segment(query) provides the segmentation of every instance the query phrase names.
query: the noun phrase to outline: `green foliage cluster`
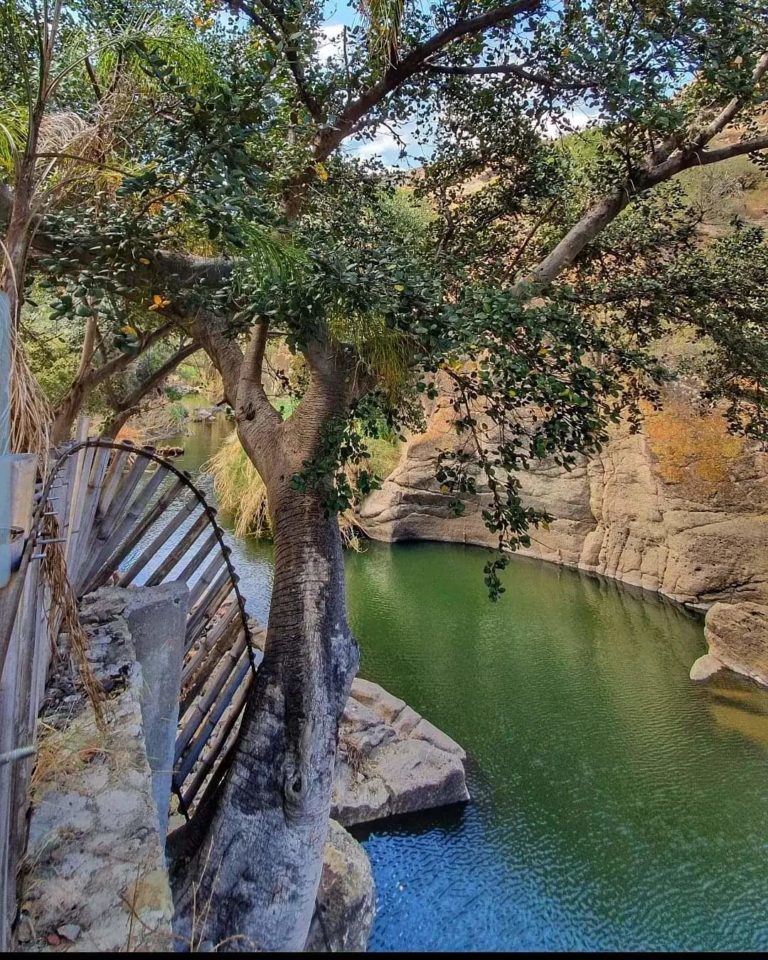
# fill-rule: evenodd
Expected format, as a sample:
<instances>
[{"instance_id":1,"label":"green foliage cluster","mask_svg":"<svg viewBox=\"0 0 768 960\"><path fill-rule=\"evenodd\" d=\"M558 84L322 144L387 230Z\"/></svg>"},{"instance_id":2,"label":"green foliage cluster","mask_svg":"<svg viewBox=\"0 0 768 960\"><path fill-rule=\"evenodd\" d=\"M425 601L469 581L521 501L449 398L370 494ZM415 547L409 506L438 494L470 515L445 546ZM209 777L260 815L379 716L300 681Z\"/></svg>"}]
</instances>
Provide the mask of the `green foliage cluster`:
<instances>
[{"instance_id":1,"label":"green foliage cluster","mask_svg":"<svg viewBox=\"0 0 768 960\"><path fill-rule=\"evenodd\" d=\"M646 2L587 0L531 6L518 25L464 34L407 76L407 64L438 31L497 9L489 0L418 4L360 2L361 21L344 31L341 53L323 61L318 54L325 8L321 2L217 5L147 0L133 5L66 3L52 114L78 117L86 127L109 132L89 145L90 178L63 164L51 177L59 193L40 220L48 247L35 261L36 282L47 291L54 342L75 342L94 315L106 345L131 356L171 315L185 331L203 314L242 345L254 325L265 325L296 357L330 344L352 377L350 414L327 423L322 444L293 479L297 490L321 490L329 512L343 512L379 483L367 443L423 424L422 398L447 393L459 442L440 458L438 478L459 511L481 483L493 496L483 516L504 554L528 542L528 529L548 518L522 503L517 474L542 459L570 468L579 456L599 449L611 425L623 416L639 427L641 399L658 403L658 387L667 377L653 345L683 324L704 344L697 371L713 404L725 400L733 428L767 439L764 402L768 363L765 317L766 243L759 229L741 229L703 248L702 211L688 181L634 192L627 207L549 288L541 290L525 280L595 201L631 181L649 153L682 136L697 117L713 117L731 97L740 98L747 132L759 123L762 92L750 79L768 36L763 7L752 0ZM35 56L33 5L14 0L0 26L16 61L0 69L5 91L2 131L8 144L24 138L25 80ZM379 164L321 147L340 129L364 142L410 122L416 149L427 146L432 157L406 187ZM489 562L485 578L496 597L504 556ZM300 399L308 377L286 377L286 387ZM591 117L588 131L573 130L576 109ZM351 121L348 110L361 97L371 104ZM191 269L202 257L213 264L208 274ZM490 73L470 75L478 63Z\"/></svg>"}]
</instances>

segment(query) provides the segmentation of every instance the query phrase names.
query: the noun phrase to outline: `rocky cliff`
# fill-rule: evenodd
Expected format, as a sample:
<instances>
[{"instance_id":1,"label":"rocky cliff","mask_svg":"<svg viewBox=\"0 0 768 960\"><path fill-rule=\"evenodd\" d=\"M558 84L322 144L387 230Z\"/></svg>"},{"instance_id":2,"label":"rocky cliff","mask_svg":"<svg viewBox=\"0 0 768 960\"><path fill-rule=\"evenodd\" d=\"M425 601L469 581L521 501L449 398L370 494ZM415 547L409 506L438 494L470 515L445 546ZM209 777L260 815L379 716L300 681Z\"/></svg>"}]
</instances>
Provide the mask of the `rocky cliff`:
<instances>
[{"instance_id":1,"label":"rocky cliff","mask_svg":"<svg viewBox=\"0 0 768 960\"><path fill-rule=\"evenodd\" d=\"M588 461L583 459L569 472L545 461L520 476L525 501L554 517L549 526L532 531L532 545L520 553L623 581L703 609L717 602L768 604L768 454L729 432L722 416L697 411L694 395L681 388L667 394L662 411L648 411L642 433L632 435L626 425L617 427L601 453ZM439 399L431 412L427 432L410 440L396 469L362 507L361 522L371 538L391 541L425 539L495 546L495 538L482 523L481 512L490 495L482 492L467 502L464 516L455 518L449 507L453 495L442 493L434 477L438 452L457 442L448 405Z\"/></svg>"}]
</instances>

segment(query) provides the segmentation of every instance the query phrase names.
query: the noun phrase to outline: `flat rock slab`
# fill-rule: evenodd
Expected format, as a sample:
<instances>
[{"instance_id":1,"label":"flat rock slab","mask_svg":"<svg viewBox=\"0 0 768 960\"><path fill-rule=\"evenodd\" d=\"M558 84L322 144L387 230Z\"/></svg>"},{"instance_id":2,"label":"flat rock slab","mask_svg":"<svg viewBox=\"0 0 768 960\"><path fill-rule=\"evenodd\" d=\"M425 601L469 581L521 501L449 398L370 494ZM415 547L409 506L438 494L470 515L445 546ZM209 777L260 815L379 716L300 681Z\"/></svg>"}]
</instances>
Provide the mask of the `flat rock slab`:
<instances>
[{"instance_id":1,"label":"flat rock slab","mask_svg":"<svg viewBox=\"0 0 768 960\"><path fill-rule=\"evenodd\" d=\"M374 683L359 678L354 681L341 726L340 746L334 786L332 816L345 826L378 820L389 816L425 810L469 800L464 767L465 751L458 744L401 700Z\"/></svg>"}]
</instances>

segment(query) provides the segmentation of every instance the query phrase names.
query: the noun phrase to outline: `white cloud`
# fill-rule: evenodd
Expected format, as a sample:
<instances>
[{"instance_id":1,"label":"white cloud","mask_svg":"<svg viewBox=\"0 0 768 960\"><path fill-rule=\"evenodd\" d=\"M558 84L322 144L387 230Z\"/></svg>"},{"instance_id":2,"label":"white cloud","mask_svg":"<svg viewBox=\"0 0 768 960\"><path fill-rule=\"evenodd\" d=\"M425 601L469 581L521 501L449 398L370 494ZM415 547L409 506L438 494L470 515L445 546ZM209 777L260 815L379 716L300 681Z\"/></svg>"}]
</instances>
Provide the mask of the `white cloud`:
<instances>
[{"instance_id":1,"label":"white cloud","mask_svg":"<svg viewBox=\"0 0 768 960\"><path fill-rule=\"evenodd\" d=\"M344 28L344 24L329 24L322 27L317 31L318 37L318 45L315 55L318 60L323 63L330 59L332 60L341 59L343 55L343 50L342 39Z\"/></svg>"},{"instance_id":2,"label":"white cloud","mask_svg":"<svg viewBox=\"0 0 768 960\"><path fill-rule=\"evenodd\" d=\"M582 129L595 119L594 115L589 113L585 108L577 106L565 112L564 118L547 117L543 122L541 132L543 136L552 139L557 139L572 130Z\"/></svg>"},{"instance_id":3,"label":"white cloud","mask_svg":"<svg viewBox=\"0 0 768 960\"><path fill-rule=\"evenodd\" d=\"M394 135L391 132L382 130L376 133L374 139L359 145L353 145L352 149L357 157L362 160L371 159L376 157L380 157L387 153L394 152L399 153L401 147Z\"/></svg>"},{"instance_id":4,"label":"white cloud","mask_svg":"<svg viewBox=\"0 0 768 960\"><path fill-rule=\"evenodd\" d=\"M352 140L344 147L348 153L361 160L380 159L387 167L408 167L422 163L426 158L424 154L426 148L415 140L415 121L408 121L402 124L379 125L373 132L372 138ZM404 146L413 155L405 159L399 156Z\"/></svg>"}]
</instances>

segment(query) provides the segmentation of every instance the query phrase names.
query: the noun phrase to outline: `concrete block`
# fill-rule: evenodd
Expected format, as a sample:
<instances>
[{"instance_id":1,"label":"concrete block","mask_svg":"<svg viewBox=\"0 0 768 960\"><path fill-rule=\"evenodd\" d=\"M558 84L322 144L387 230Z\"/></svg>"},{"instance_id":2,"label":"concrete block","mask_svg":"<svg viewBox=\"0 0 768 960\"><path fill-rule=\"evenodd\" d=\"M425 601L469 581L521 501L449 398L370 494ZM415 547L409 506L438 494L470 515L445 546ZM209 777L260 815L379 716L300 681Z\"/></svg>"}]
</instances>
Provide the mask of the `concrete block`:
<instances>
[{"instance_id":1,"label":"concrete block","mask_svg":"<svg viewBox=\"0 0 768 960\"><path fill-rule=\"evenodd\" d=\"M189 588L182 581L151 587L143 587L131 592L123 614L135 644L136 657L142 668L143 684L140 699L148 759L152 773L154 798L157 806L161 840L165 841L167 829L175 744L178 721L179 700Z\"/></svg>"}]
</instances>

